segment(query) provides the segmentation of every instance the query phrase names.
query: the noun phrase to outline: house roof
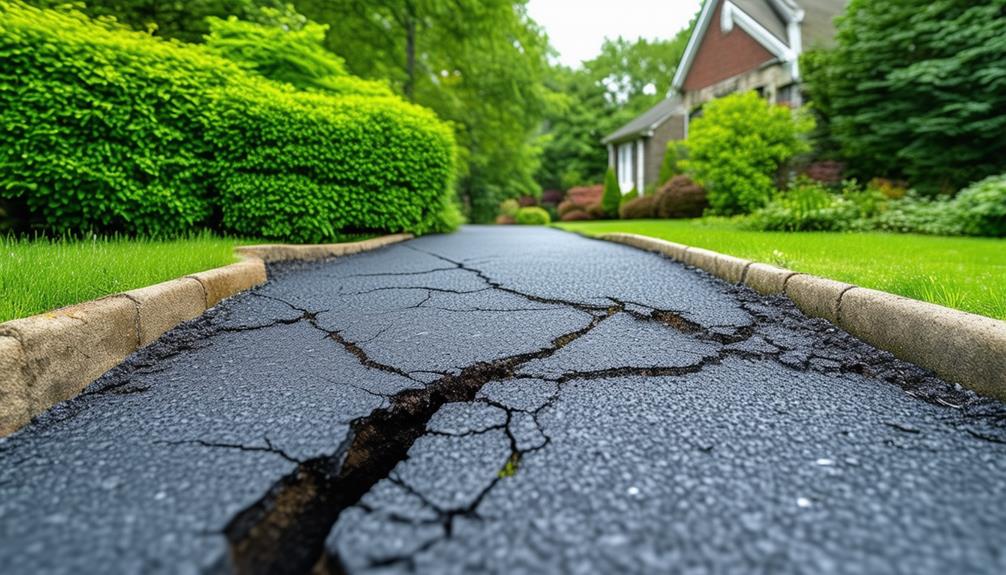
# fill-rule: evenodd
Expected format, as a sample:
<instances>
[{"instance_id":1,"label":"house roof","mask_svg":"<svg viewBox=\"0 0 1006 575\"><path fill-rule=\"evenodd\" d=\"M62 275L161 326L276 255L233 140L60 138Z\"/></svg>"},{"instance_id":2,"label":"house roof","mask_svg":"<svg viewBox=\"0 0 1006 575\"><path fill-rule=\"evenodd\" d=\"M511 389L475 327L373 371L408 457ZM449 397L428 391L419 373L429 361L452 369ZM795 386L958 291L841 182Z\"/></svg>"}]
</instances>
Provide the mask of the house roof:
<instances>
[{"instance_id":1,"label":"house roof","mask_svg":"<svg viewBox=\"0 0 1006 575\"><path fill-rule=\"evenodd\" d=\"M726 26L739 25L782 61L792 63L796 77L796 59L803 50L815 47L832 45L835 33L834 18L843 12L850 0L706 0L674 79L673 88L681 89L701 40L710 25L717 4L725 3L720 22L714 25ZM790 35L790 24L799 25L799 34Z\"/></svg>"},{"instance_id":2,"label":"house roof","mask_svg":"<svg viewBox=\"0 0 1006 575\"><path fill-rule=\"evenodd\" d=\"M602 139L602 143L606 144L635 138L642 135L646 135L675 114L685 114L685 109L680 99L676 94L665 99Z\"/></svg>"}]
</instances>

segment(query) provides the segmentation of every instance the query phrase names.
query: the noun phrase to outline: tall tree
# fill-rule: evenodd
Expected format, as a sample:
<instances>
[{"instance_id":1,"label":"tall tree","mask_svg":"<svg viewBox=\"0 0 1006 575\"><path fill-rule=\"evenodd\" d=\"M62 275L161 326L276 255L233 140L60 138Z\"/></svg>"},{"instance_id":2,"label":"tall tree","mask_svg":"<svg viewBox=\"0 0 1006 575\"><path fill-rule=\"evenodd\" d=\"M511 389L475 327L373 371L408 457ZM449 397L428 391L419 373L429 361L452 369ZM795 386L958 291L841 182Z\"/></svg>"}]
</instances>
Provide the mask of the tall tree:
<instances>
[{"instance_id":1,"label":"tall tree","mask_svg":"<svg viewBox=\"0 0 1006 575\"><path fill-rule=\"evenodd\" d=\"M687 44L692 24L669 39L627 41L623 38L606 39L598 56L586 62L578 70L555 65L551 70L547 84L558 96L548 111L545 127L541 136L542 160L537 176L542 187L567 189L572 186L599 182L603 178L607 163L607 153L600 141L604 136L667 97L673 77Z\"/></svg>"},{"instance_id":2,"label":"tall tree","mask_svg":"<svg viewBox=\"0 0 1006 575\"><path fill-rule=\"evenodd\" d=\"M951 191L989 175L1006 171L1006 14L1006 0L932 0L921 4L918 0L852 0L845 15L838 20L837 46L809 75L811 97L823 102L834 135L851 167L860 176L908 177L915 188L925 191Z\"/></svg>"},{"instance_id":3,"label":"tall tree","mask_svg":"<svg viewBox=\"0 0 1006 575\"><path fill-rule=\"evenodd\" d=\"M547 40L539 27L528 17L524 1L494 0L377 0L365 3L354 0L297 0L296 7L312 19L330 25L325 45L345 59L349 72L366 78L387 79L405 96L432 109L455 126L462 168L458 183L459 193L474 221L490 221L499 202L504 198L537 194L540 189L533 177L539 154L534 141L549 97L545 85Z\"/></svg>"}]
</instances>

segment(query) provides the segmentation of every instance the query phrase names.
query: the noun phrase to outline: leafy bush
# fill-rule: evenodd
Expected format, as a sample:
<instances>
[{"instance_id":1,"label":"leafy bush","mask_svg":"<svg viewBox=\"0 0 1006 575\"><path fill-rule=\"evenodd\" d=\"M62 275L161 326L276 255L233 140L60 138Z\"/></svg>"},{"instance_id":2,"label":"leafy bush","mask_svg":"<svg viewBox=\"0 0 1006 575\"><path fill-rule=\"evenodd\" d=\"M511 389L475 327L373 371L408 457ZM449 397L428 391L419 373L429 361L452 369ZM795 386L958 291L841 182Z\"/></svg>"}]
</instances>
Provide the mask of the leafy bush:
<instances>
[{"instance_id":1,"label":"leafy bush","mask_svg":"<svg viewBox=\"0 0 1006 575\"><path fill-rule=\"evenodd\" d=\"M616 218L618 215L618 209L621 202L621 190L614 170L609 168L606 174L603 194L600 201L601 211L601 217Z\"/></svg>"},{"instance_id":2,"label":"leafy bush","mask_svg":"<svg viewBox=\"0 0 1006 575\"><path fill-rule=\"evenodd\" d=\"M585 211L581 209L577 208L566 213L561 216L561 221L583 221L595 219Z\"/></svg>"},{"instance_id":3,"label":"leafy bush","mask_svg":"<svg viewBox=\"0 0 1006 575\"><path fill-rule=\"evenodd\" d=\"M662 185L675 176L684 174L681 163L687 159L687 147L684 141L668 141L659 172L658 183Z\"/></svg>"},{"instance_id":4,"label":"leafy bush","mask_svg":"<svg viewBox=\"0 0 1006 575\"><path fill-rule=\"evenodd\" d=\"M507 199L500 203L499 214L505 216L515 217L521 206L516 199Z\"/></svg>"},{"instance_id":5,"label":"leafy bush","mask_svg":"<svg viewBox=\"0 0 1006 575\"><path fill-rule=\"evenodd\" d=\"M869 229L873 226L872 220L887 209L888 200L882 193L872 188L862 189L853 181L846 181L841 194L832 193L823 183L807 178L800 178L787 192L777 195L774 200L745 220L744 226L750 229L774 231L837 231Z\"/></svg>"},{"instance_id":6,"label":"leafy bush","mask_svg":"<svg viewBox=\"0 0 1006 575\"><path fill-rule=\"evenodd\" d=\"M518 212L516 218L516 223L522 225L547 225L551 223L551 219L547 211L539 207L523 207Z\"/></svg>"},{"instance_id":7,"label":"leafy bush","mask_svg":"<svg viewBox=\"0 0 1006 575\"><path fill-rule=\"evenodd\" d=\"M782 165L796 154L809 150L809 146L803 137L814 127L811 118L781 106L771 106L754 92L732 95L709 102L703 110L703 115L692 123L687 141L689 157L684 163L687 171L708 190L708 199L713 212L722 215L748 213L765 205L775 193L774 179Z\"/></svg>"},{"instance_id":8,"label":"leafy bush","mask_svg":"<svg viewBox=\"0 0 1006 575\"><path fill-rule=\"evenodd\" d=\"M496 217L495 222L498 225L512 225L517 223L515 216L508 215L504 214L501 214Z\"/></svg>"},{"instance_id":9,"label":"leafy bush","mask_svg":"<svg viewBox=\"0 0 1006 575\"><path fill-rule=\"evenodd\" d=\"M578 207L585 208L592 203L599 202L603 194L604 188L604 184L594 184L596 185L574 187L567 190L566 195L566 200L571 202Z\"/></svg>"},{"instance_id":10,"label":"leafy bush","mask_svg":"<svg viewBox=\"0 0 1006 575\"><path fill-rule=\"evenodd\" d=\"M202 47L163 41L106 23L91 22L79 14L38 10L19 3L0 2L0 139L0 195L23 201L38 223L58 232L88 230L151 234L178 234L211 222L211 209L217 209L224 231L292 241L321 241L338 237L340 231L441 231L457 225L461 216L449 193L453 166L453 140L449 129L428 111L390 97L334 96L305 92L253 75Z\"/></svg>"},{"instance_id":11,"label":"leafy bush","mask_svg":"<svg viewBox=\"0 0 1006 575\"><path fill-rule=\"evenodd\" d=\"M646 219L655 217L656 211L656 196L643 196L621 204L619 211L619 215L621 219Z\"/></svg>"},{"instance_id":12,"label":"leafy bush","mask_svg":"<svg viewBox=\"0 0 1006 575\"><path fill-rule=\"evenodd\" d=\"M953 201L955 215L961 226L961 232L965 235L1000 237L1006 236L1006 174L987 178L970 186L959 193Z\"/></svg>"},{"instance_id":13,"label":"leafy bush","mask_svg":"<svg viewBox=\"0 0 1006 575\"><path fill-rule=\"evenodd\" d=\"M215 161L224 227L236 233L317 243L334 236L338 230L381 230L423 233L442 231L445 224L434 218L451 207L448 184L452 170L453 141L450 131L428 111L394 99L357 96L334 99L327 96L260 86L254 88L236 87L223 92L218 103L218 118L208 130L217 150Z\"/></svg>"},{"instance_id":14,"label":"leafy bush","mask_svg":"<svg viewBox=\"0 0 1006 575\"><path fill-rule=\"evenodd\" d=\"M626 194L621 195L620 200L620 206L628 202L636 199L640 197L639 191L635 187Z\"/></svg>"},{"instance_id":15,"label":"leafy bush","mask_svg":"<svg viewBox=\"0 0 1006 575\"><path fill-rule=\"evenodd\" d=\"M911 194L902 199L891 202L890 207L876 218L866 224L869 229L902 233L915 233L937 235L960 235L961 227L952 213L952 203L947 200L933 199L920 196L916 194Z\"/></svg>"},{"instance_id":16,"label":"leafy bush","mask_svg":"<svg viewBox=\"0 0 1006 575\"><path fill-rule=\"evenodd\" d=\"M700 186L687 176L679 175L674 177L660 189L655 197L655 216L661 218L694 218L702 216L705 210L709 205L706 190Z\"/></svg>"},{"instance_id":17,"label":"leafy bush","mask_svg":"<svg viewBox=\"0 0 1006 575\"><path fill-rule=\"evenodd\" d=\"M212 176L206 158L212 157L212 147L200 137L213 105L208 90L227 84L230 76L243 74L235 65L199 50L151 39L148 35L126 31L110 24L91 23L80 13L60 13L4 2L0 4L0 189L0 195L25 202L34 223L60 233L75 231L121 231L154 235L183 233L207 220L211 210L206 183Z\"/></svg>"}]
</instances>

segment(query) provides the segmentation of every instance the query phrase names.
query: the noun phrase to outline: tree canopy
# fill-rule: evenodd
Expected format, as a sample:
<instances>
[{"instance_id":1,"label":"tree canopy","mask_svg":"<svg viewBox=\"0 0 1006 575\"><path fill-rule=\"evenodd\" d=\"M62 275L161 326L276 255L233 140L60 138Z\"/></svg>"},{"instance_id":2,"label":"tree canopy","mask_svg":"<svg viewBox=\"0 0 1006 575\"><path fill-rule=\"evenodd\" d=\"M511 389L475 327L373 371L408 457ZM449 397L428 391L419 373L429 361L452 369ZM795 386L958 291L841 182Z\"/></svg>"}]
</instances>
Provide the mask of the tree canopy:
<instances>
[{"instance_id":1,"label":"tree canopy","mask_svg":"<svg viewBox=\"0 0 1006 575\"><path fill-rule=\"evenodd\" d=\"M986 176L1006 170L1006 49L1006 0L933 0L922 5L914 0L852 0L845 15L838 19L837 47L831 52L817 53L806 59L810 95L829 122L831 133L855 174L863 176L907 177L915 188L925 191L953 191Z\"/></svg>"}]
</instances>

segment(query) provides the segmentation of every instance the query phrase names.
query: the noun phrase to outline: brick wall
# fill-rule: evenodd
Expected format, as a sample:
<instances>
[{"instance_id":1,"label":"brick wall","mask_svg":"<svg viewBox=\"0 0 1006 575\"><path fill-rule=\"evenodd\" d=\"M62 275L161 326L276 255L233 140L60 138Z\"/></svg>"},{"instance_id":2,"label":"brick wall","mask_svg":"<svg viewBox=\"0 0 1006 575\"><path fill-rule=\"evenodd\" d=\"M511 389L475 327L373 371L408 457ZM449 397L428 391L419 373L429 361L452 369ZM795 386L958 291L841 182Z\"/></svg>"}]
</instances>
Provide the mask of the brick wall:
<instances>
[{"instance_id":1,"label":"brick wall","mask_svg":"<svg viewBox=\"0 0 1006 575\"><path fill-rule=\"evenodd\" d=\"M738 26L734 26L730 32L723 34L720 25L722 2L718 2L705 35L702 39L683 85L685 91L699 90L740 74L756 69L774 58L771 53Z\"/></svg>"}]
</instances>

